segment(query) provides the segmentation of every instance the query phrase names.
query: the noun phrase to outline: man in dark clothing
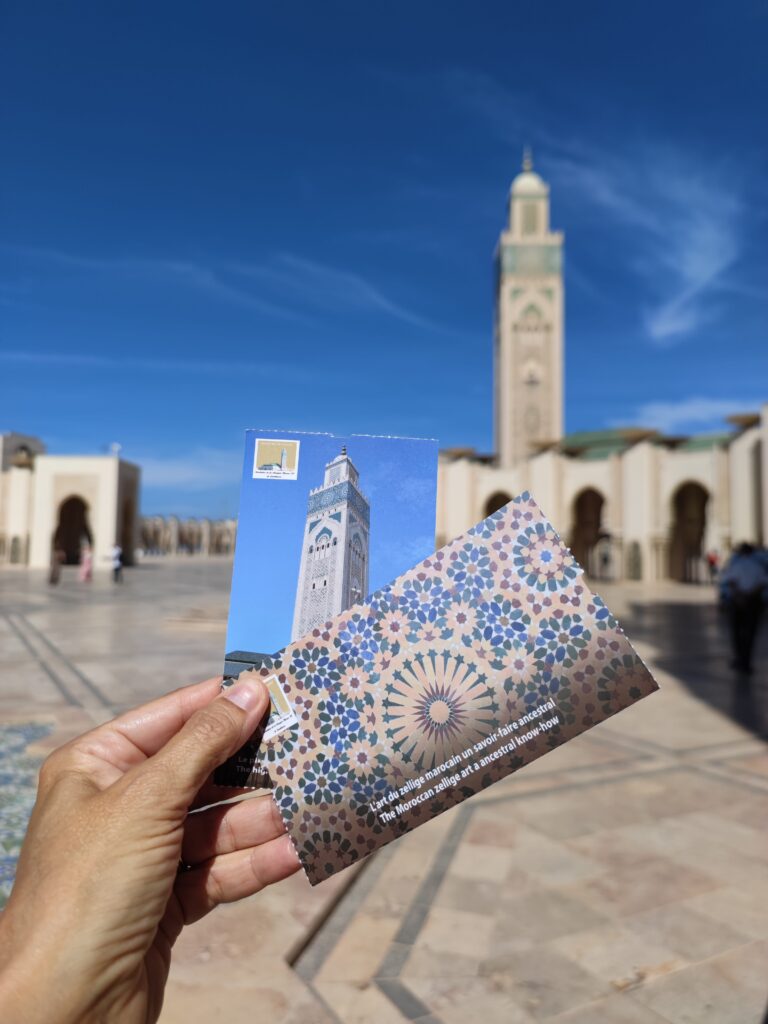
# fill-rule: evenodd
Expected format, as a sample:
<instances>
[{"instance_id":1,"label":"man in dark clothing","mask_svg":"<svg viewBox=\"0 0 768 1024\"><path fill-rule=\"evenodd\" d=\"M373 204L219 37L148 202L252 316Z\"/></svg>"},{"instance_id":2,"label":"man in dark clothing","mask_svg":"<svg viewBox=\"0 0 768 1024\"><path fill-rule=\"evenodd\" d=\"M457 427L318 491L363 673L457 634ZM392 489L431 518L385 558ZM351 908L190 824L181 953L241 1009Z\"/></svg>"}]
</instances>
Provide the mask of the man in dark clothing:
<instances>
[{"instance_id":1,"label":"man in dark clothing","mask_svg":"<svg viewBox=\"0 0 768 1024\"><path fill-rule=\"evenodd\" d=\"M738 547L721 575L722 592L730 617L732 646L734 658L733 666L747 675L752 672L752 655L765 600L768 595L768 573L759 555L751 544L743 543Z\"/></svg>"}]
</instances>

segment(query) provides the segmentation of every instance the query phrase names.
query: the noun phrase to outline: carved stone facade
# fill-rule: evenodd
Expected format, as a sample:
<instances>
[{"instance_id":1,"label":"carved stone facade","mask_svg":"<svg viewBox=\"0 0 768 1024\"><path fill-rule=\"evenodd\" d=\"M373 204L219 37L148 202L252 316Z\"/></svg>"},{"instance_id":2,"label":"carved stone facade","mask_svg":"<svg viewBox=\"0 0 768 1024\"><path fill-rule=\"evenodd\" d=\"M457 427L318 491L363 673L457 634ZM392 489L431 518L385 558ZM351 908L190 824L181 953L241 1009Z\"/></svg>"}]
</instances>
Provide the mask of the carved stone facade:
<instances>
[{"instance_id":1,"label":"carved stone facade","mask_svg":"<svg viewBox=\"0 0 768 1024\"><path fill-rule=\"evenodd\" d=\"M292 639L303 635L364 598L368 592L370 505L359 488L359 473L343 447L341 453L326 465L322 485L310 491L303 537L292 633Z\"/></svg>"}]
</instances>

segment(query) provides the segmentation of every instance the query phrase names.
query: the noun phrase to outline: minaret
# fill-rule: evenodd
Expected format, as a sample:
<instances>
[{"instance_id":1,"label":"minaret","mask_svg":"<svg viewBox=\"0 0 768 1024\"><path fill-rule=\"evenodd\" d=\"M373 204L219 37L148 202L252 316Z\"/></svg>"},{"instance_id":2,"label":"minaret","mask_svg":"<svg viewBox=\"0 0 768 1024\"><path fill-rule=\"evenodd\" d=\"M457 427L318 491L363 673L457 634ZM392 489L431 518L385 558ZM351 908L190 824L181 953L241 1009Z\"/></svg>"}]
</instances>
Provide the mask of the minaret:
<instances>
[{"instance_id":1,"label":"minaret","mask_svg":"<svg viewBox=\"0 0 768 1024\"><path fill-rule=\"evenodd\" d=\"M496 291L494 337L494 422L495 444L499 465L509 469L536 451L541 442L560 440L563 432L563 390L564 298L562 274L562 233L549 230L549 188L534 170L530 150L526 148L521 172L513 181L510 189L508 227L501 232L496 255Z\"/></svg>"},{"instance_id":2,"label":"minaret","mask_svg":"<svg viewBox=\"0 0 768 1024\"><path fill-rule=\"evenodd\" d=\"M369 537L370 513L369 503L359 489L359 474L347 453L346 447L342 447L340 454L325 466L323 484L309 492L291 638L296 639L318 627L340 612L363 600L368 594Z\"/></svg>"}]
</instances>

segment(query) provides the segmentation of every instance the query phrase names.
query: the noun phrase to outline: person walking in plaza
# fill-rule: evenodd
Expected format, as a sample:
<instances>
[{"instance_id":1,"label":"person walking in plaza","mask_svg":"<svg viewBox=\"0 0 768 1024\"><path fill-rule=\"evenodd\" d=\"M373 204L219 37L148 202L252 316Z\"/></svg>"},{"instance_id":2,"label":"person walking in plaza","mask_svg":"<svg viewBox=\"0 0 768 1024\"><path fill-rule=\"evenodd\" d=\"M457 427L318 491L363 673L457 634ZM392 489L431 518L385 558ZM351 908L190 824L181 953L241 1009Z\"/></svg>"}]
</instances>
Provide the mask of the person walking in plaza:
<instances>
[{"instance_id":1,"label":"person walking in plaza","mask_svg":"<svg viewBox=\"0 0 768 1024\"><path fill-rule=\"evenodd\" d=\"M93 553L89 543L84 541L81 548L79 573L78 576L80 582L92 582L93 558Z\"/></svg>"},{"instance_id":2,"label":"person walking in plaza","mask_svg":"<svg viewBox=\"0 0 768 1024\"><path fill-rule=\"evenodd\" d=\"M768 598L768 572L763 561L753 545L742 542L738 547L720 575L721 592L729 614L733 655L733 667L745 674L752 673L752 655L765 603Z\"/></svg>"},{"instance_id":3,"label":"person walking in plaza","mask_svg":"<svg viewBox=\"0 0 768 1024\"><path fill-rule=\"evenodd\" d=\"M122 582L123 556L122 548L119 544L115 543L112 548L111 554L113 574L113 580L115 583Z\"/></svg>"},{"instance_id":4,"label":"person walking in plaza","mask_svg":"<svg viewBox=\"0 0 768 1024\"><path fill-rule=\"evenodd\" d=\"M716 550L709 550L706 555L706 562L709 570L710 582L715 582L718 573L719 563L719 556Z\"/></svg>"},{"instance_id":5,"label":"person walking in plaza","mask_svg":"<svg viewBox=\"0 0 768 1024\"><path fill-rule=\"evenodd\" d=\"M48 581L50 585L58 585L61 575L61 569L66 557L64 552L55 541L51 547L51 554Z\"/></svg>"}]
</instances>

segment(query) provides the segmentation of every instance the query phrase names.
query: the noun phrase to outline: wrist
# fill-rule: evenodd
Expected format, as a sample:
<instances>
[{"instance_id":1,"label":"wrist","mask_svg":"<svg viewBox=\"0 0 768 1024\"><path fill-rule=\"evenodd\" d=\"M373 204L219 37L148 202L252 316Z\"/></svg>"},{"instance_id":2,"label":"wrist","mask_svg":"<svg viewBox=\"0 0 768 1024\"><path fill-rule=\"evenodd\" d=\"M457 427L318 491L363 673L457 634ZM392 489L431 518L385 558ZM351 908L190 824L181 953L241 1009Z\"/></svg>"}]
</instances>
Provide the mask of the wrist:
<instances>
[{"instance_id":1,"label":"wrist","mask_svg":"<svg viewBox=\"0 0 768 1024\"><path fill-rule=\"evenodd\" d=\"M6 1024L81 1024L96 1019L93 999L84 986L78 990L72 983L72 976L62 963L61 957L39 948L35 951L21 950L14 952L10 957L0 958L0 1021Z\"/></svg>"}]
</instances>

